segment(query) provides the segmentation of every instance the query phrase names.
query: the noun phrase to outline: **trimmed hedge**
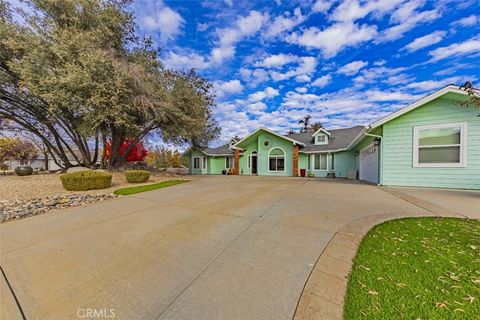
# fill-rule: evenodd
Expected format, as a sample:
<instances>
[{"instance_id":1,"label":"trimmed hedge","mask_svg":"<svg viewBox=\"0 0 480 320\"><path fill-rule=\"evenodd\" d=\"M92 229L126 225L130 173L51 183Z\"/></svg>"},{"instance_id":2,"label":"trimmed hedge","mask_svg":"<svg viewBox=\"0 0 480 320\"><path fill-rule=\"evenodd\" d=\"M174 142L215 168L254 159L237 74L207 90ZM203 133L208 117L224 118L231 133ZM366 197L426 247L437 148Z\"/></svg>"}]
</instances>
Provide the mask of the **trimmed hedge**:
<instances>
[{"instance_id":1,"label":"trimmed hedge","mask_svg":"<svg viewBox=\"0 0 480 320\"><path fill-rule=\"evenodd\" d=\"M111 186L112 174L106 172L88 171L79 171L81 172L76 172L64 174L60 175L60 179L64 188L70 191L81 191L99 189L109 188Z\"/></svg>"},{"instance_id":2,"label":"trimmed hedge","mask_svg":"<svg viewBox=\"0 0 480 320\"><path fill-rule=\"evenodd\" d=\"M126 170L125 173L126 178L129 183L141 183L147 181L150 177L150 172L143 170Z\"/></svg>"}]
</instances>

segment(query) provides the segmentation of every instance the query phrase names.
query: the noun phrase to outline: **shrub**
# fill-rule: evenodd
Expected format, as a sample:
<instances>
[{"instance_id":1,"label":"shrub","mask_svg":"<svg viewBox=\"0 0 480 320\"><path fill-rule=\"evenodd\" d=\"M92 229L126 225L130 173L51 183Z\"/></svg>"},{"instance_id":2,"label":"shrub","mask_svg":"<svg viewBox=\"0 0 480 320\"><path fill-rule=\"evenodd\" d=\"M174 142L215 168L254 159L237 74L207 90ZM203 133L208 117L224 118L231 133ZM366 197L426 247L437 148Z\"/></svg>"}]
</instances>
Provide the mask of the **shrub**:
<instances>
[{"instance_id":1,"label":"shrub","mask_svg":"<svg viewBox=\"0 0 480 320\"><path fill-rule=\"evenodd\" d=\"M110 173L93 171L81 171L79 172L69 173L61 175L60 178L65 189L71 191L81 191L97 189L102 189L107 188L111 186L112 175Z\"/></svg>"},{"instance_id":2,"label":"shrub","mask_svg":"<svg viewBox=\"0 0 480 320\"><path fill-rule=\"evenodd\" d=\"M125 173L126 178L129 183L141 183L146 181L150 178L150 174L148 171L142 170L126 170Z\"/></svg>"}]
</instances>

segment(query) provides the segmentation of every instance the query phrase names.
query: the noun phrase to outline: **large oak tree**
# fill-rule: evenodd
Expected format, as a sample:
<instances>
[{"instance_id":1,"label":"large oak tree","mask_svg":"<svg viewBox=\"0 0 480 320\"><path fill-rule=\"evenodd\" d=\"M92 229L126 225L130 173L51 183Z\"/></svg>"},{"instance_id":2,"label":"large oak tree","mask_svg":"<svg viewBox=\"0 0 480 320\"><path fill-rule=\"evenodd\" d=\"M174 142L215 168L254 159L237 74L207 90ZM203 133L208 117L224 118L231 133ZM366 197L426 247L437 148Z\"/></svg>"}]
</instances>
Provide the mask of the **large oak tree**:
<instances>
[{"instance_id":1,"label":"large oak tree","mask_svg":"<svg viewBox=\"0 0 480 320\"><path fill-rule=\"evenodd\" d=\"M211 92L211 83L194 72L175 72L164 68L151 44L150 40L136 37L133 15L127 9L128 1L102 0L28 0L29 10L25 12L16 12L23 17L14 19L11 11L4 1L0 0L0 122L0 128L27 132L34 135L46 148L54 160L63 167L70 167L75 162L85 166L93 166L104 152L100 151L109 140L112 152L107 166L115 168L123 165L130 148L121 156L117 152L126 138L132 138L132 144L150 134L159 134L166 142L204 144L218 135L219 129L212 115L213 96Z\"/></svg>"}]
</instances>

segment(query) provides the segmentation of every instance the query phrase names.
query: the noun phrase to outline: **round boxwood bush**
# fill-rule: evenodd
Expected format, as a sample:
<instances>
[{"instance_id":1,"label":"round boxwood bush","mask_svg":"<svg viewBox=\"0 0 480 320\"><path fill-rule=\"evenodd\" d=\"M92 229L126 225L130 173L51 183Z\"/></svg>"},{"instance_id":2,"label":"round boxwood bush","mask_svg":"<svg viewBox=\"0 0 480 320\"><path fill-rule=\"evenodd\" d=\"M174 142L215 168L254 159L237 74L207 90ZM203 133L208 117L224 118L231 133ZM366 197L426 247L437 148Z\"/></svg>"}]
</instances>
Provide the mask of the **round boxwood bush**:
<instances>
[{"instance_id":1,"label":"round boxwood bush","mask_svg":"<svg viewBox=\"0 0 480 320\"><path fill-rule=\"evenodd\" d=\"M60 176L63 186L66 190L73 191L81 191L99 189L109 188L111 185L112 175L106 172L90 171L79 171L81 172L76 172L64 174Z\"/></svg>"},{"instance_id":2,"label":"round boxwood bush","mask_svg":"<svg viewBox=\"0 0 480 320\"><path fill-rule=\"evenodd\" d=\"M147 181L150 177L150 172L143 170L126 170L125 173L126 178L129 183L141 183Z\"/></svg>"}]
</instances>

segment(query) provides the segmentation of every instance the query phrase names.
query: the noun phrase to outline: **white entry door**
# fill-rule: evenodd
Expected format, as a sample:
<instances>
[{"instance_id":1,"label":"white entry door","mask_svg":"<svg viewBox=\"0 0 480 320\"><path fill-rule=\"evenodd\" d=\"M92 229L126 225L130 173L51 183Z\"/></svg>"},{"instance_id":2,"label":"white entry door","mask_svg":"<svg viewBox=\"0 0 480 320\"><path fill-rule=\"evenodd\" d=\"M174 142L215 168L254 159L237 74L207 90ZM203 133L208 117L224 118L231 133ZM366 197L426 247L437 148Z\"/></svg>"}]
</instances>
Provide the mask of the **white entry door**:
<instances>
[{"instance_id":1,"label":"white entry door","mask_svg":"<svg viewBox=\"0 0 480 320\"><path fill-rule=\"evenodd\" d=\"M362 180L377 184L378 184L379 180L379 159L378 150L379 150L378 146L371 145L360 152L360 169L359 176L360 180Z\"/></svg>"}]
</instances>

